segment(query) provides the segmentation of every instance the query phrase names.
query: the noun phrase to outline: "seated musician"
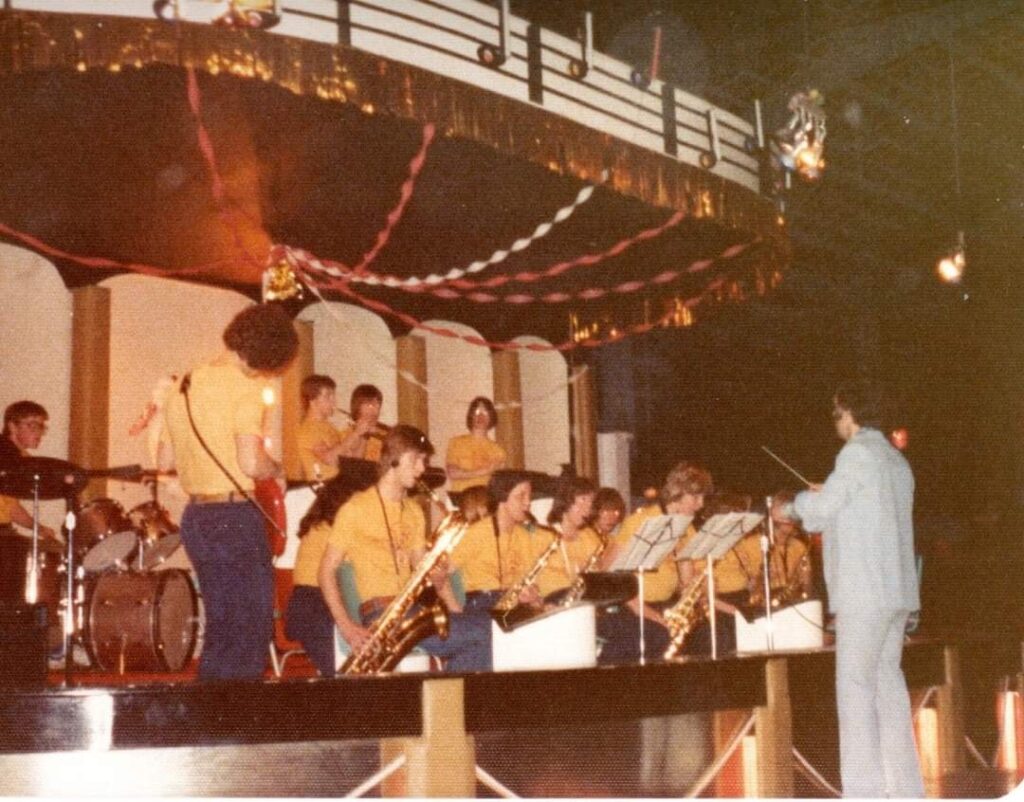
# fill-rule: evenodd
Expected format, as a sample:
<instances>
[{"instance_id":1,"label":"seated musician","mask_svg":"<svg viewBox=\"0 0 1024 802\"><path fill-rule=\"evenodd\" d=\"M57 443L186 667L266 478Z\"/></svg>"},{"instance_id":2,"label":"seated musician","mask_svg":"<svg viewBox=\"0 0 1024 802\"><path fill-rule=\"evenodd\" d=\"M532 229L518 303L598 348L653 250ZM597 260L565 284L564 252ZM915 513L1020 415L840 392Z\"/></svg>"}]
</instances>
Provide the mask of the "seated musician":
<instances>
[{"instance_id":1,"label":"seated musician","mask_svg":"<svg viewBox=\"0 0 1024 802\"><path fill-rule=\"evenodd\" d=\"M451 493L457 493L474 486L486 486L495 470L504 468L507 458L505 450L497 443L488 437L488 431L497 426L497 412L493 403L487 398L480 396L470 401L465 422L470 433L453 437L449 442L446 455L446 467Z\"/></svg>"},{"instance_id":2,"label":"seated musician","mask_svg":"<svg viewBox=\"0 0 1024 802\"><path fill-rule=\"evenodd\" d=\"M610 538L616 533L625 516L626 510L625 502L621 494L616 489L609 487L600 487L594 497L593 510L590 529L601 538Z\"/></svg>"},{"instance_id":3,"label":"seated musician","mask_svg":"<svg viewBox=\"0 0 1024 802\"><path fill-rule=\"evenodd\" d=\"M375 486L353 495L337 512L319 569L318 580L325 602L342 637L355 652L363 647L372 633L372 625L406 587L414 568L426 552L426 522L422 507L407 496L424 472L433 447L422 432L411 426L397 425L385 436L378 466L379 478ZM491 664L490 626L479 618L462 614L462 609L453 596L444 564L437 564L430 573L431 582L450 612L448 640L430 636L416 645L431 654L447 658L446 671L489 671ZM362 602L359 621L353 621L347 613L336 579L337 568L346 560L352 564L356 587Z\"/></svg>"},{"instance_id":4,"label":"seated musician","mask_svg":"<svg viewBox=\"0 0 1024 802\"><path fill-rule=\"evenodd\" d=\"M338 474L338 459L342 452L342 438L340 432L329 422L336 408L336 385L333 379L325 375L313 374L303 379L300 389L305 414L298 430L297 443L302 469L302 480L313 482L328 481Z\"/></svg>"},{"instance_id":5,"label":"seated musician","mask_svg":"<svg viewBox=\"0 0 1024 802\"><path fill-rule=\"evenodd\" d=\"M473 523L453 552L451 560L454 567L460 570L466 594L465 609L467 613L481 616L489 624L489 612L509 590L516 587L551 541L551 531L533 527L530 522L531 483L525 471L501 470L492 475L488 488L495 513ZM521 601L529 603L539 602L539 594L536 589L523 587ZM467 504L467 496L472 497L473 491L466 491L461 501Z\"/></svg>"},{"instance_id":6,"label":"seated musician","mask_svg":"<svg viewBox=\"0 0 1024 802\"><path fill-rule=\"evenodd\" d=\"M749 603L752 594L762 580L761 531L758 527L742 539L713 564L715 595L717 651L720 655L736 650L735 614L740 607ZM705 517L732 512L744 512L750 509L750 497L721 494L710 503ZM684 646L683 654L710 654L712 650L710 624L704 619L693 631ZM706 569L706 561L680 561L680 573L684 586ZM696 531L685 534L679 548L685 547Z\"/></svg>"},{"instance_id":7,"label":"seated musician","mask_svg":"<svg viewBox=\"0 0 1024 802\"><path fill-rule=\"evenodd\" d=\"M809 547L802 535L799 523L785 513L791 508L795 495L792 491L784 490L773 495L771 512L774 528L774 543L769 553L769 572L771 588L773 592L773 604L782 604L811 597L813 589L813 574Z\"/></svg>"},{"instance_id":8,"label":"seated musician","mask_svg":"<svg viewBox=\"0 0 1024 802\"><path fill-rule=\"evenodd\" d=\"M315 500L301 521L298 531L300 542L293 571L294 587L285 616L285 633L288 638L300 642L309 658L322 676L335 676L334 620L323 598L318 581L319 569L338 509L352 494L351 486L342 480L336 479L325 484L320 489Z\"/></svg>"},{"instance_id":9,"label":"seated musician","mask_svg":"<svg viewBox=\"0 0 1024 802\"><path fill-rule=\"evenodd\" d=\"M569 476L560 478L547 522L560 534L560 544L539 575L537 582L539 592L545 599L558 603L554 595L571 587L582 572L596 567L591 558L603 548L601 538L587 524L591 517L594 500L597 490L593 482L585 477Z\"/></svg>"},{"instance_id":10,"label":"seated musician","mask_svg":"<svg viewBox=\"0 0 1024 802\"><path fill-rule=\"evenodd\" d=\"M27 456L30 451L38 448L47 429L48 413L44 407L33 401L23 400L11 404L5 409L3 435L5 454ZM0 536L7 534L13 535L17 534L12 523L31 530L35 522L32 516L16 498L0 495ZM40 523L38 535L42 538L56 539L55 530Z\"/></svg>"},{"instance_id":11,"label":"seated musician","mask_svg":"<svg viewBox=\"0 0 1024 802\"><path fill-rule=\"evenodd\" d=\"M598 635L606 641L600 656L601 663L633 662L639 659L638 628L637 615L645 616L644 636L645 656L659 659L668 646L669 638L663 613L676 600L681 578L674 556L685 537L656 570L644 575L643 599L633 599L628 604L628 608L600 616L598 620ZM601 563L606 568L628 544L646 520L664 514L678 514L692 517L703 507L704 495L712 490L712 477L706 470L692 463L682 462L670 471L659 494L659 502L643 507L625 520ZM695 533L691 524L687 534Z\"/></svg>"},{"instance_id":12,"label":"seated musician","mask_svg":"<svg viewBox=\"0 0 1024 802\"><path fill-rule=\"evenodd\" d=\"M360 384L353 390L350 400L350 409L351 425L340 433L340 456L355 459L362 459L374 462L379 462L382 449L384 429L378 421L384 396L377 387L371 384Z\"/></svg>"}]
</instances>

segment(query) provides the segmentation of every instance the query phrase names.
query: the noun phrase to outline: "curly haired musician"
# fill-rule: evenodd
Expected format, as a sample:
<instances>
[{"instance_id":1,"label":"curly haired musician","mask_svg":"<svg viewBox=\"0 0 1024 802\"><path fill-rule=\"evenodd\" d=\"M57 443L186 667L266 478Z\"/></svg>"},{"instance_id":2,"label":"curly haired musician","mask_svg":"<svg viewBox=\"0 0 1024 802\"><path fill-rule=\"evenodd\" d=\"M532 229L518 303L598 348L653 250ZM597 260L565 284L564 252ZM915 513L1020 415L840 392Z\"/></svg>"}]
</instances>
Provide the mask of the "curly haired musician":
<instances>
[{"instance_id":1,"label":"curly haired musician","mask_svg":"<svg viewBox=\"0 0 1024 802\"><path fill-rule=\"evenodd\" d=\"M373 487L355 494L338 510L320 566L318 578L321 592L342 637L353 650L358 650L370 635L372 624L404 589L414 568L426 552L426 521L422 508L407 496L424 472L433 447L422 432L412 426L396 425L385 437L378 467L380 478ZM449 610L449 637L445 640L432 636L419 642L418 647L431 654L447 658L446 670L455 672L489 670L491 665L490 625L475 617L465 615L453 596L444 565L438 565L431 574L431 581ZM337 570L344 561L349 561L354 571L356 589L361 600L360 621L353 621L346 610L337 581Z\"/></svg>"},{"instance_id":2,"label":"curly haired musician","mask_svg":"<svg viewBox=\"0 0 1024 802\"><path fill-rule=\"evenodd\" d=\"M909 463L880 431L883 397L881 389L871 381L861 380L840 386L834 395L832 415L838 437L845 442L825 483L798 494L793 506L807 529L823 532L823 559L830 611L836 615L836 692L839 720L841 781L844 797L924 797L924 788L914 741L910 702L901 664L905 628L910 613L921 608L914 555L912 508L915 482Z\"/></svg>"},{"instance_id":3,"label":"curly haired musician","mask_svg":"<svg viewBox=\"0 0 1024 802\"><path fill-rule=\"evenodd\" d=\"M199 665L200 680L262 678L273 630L273 573L264 517L249 499L256 480L282 477L281 468L266 451L263 438L265 378L283 373L297 352L298 338L290 318L279 306L267 304L248 307L231 321L222 335L226 350L211 360L195 367L168 396L158 458L161 470L177 469L182 488L190 497L181 521L181 539L198 577L206 612L204 646Z\"/></svg>"}]
</instances>

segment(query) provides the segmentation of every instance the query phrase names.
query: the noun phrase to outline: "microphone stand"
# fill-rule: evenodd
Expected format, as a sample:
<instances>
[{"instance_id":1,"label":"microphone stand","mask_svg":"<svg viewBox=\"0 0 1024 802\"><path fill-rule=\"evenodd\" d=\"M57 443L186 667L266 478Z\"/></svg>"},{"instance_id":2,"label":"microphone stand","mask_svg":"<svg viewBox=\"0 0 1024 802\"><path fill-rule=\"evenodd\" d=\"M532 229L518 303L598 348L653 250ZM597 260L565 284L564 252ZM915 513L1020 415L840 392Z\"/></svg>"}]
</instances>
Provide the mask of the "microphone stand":
<instances>
[{"instance_id":1,"label":"microphone stand","mask_svg":"<svg viewBox=\"0 0 1024 802\"><path fill-rule=\"evenodd\" d=\"M763 578L768 650L774 651L774 631L772 617L772 605L770 581L770 555L775 541L774 532L774 522L771 514L773 497L767 495L766 500L767 507L766 526L762 531L761 540Z\"/></svg>"}]
</instances>

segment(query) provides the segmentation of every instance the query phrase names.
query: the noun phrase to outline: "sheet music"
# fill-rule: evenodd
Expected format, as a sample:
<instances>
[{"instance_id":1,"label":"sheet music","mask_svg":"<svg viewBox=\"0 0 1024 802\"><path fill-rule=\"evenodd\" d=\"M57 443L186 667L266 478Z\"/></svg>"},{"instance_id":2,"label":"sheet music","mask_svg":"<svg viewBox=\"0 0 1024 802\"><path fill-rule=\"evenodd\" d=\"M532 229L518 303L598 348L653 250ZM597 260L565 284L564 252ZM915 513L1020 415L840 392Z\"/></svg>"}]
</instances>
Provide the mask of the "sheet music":
<instances>
[{"instance_id":1,"label":"sheet music","mask_svg":"<svg viewBox=\"0 0 1024 802\"><path fill-rule=\"evenodd\" d=\"M634 535L626 548L620 552L608 570L617 571L655 570L668 555L685 532L692 520L690 516L665 514L646 519Z\"/></svg>"},{"instance_id":2,"label":"sheet music","mask_svg":"<svg viewBox=\"0 0 1024 802\"><path fill-rule=\"evenodd\" d=\"M696 535L681 552L681 557L688 559L703 559L709 555L714 559L720 559L741 539L759 525L764 518L762 514L746 512L730 512L711 517L703 525Z\"/></svg>"}]
</instances>

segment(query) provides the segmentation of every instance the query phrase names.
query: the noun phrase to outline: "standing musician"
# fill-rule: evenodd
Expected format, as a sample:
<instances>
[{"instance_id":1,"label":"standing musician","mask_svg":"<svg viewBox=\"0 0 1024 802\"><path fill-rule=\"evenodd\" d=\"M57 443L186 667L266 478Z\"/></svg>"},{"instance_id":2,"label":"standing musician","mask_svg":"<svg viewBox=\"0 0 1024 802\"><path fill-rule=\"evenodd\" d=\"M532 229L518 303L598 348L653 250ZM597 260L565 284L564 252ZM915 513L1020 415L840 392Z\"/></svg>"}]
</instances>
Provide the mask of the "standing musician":
<instances>
[{"instance_id":1,"label":"standing musician","mask_svg":"<svg viewBox=\"0 0 1024 802\"><path fill-rule=\"evenodd\" d=\"M591 557L602 548L602 539L587 524L592 515L593 504L597 489L592 481L584 477L571 476L560 479L549 515L548 521L560 535L559 547L538 577L537 583L540 594L546 598L557 591L569 588L591 561Z\"/></svg>"},{"instance_id":2,"label":"standing musician","mask_svg":"<svg viewBox=\"0 0 1024 802\"><path fill-rule=\"evenodd\" d=\"M486 397L478 396L471 401L467 410L466 423L469 434L453 437L449 442L446 455L446 471L450 481L450 488L453 493L462 491L473 486L486 486L495 470L503 469L507 460L505 449L489 437L487 433L497 425L497 412L493 403Z\"/></svg>"},{"instance_id":3,"label":"standing musician","mask_svg":"<svg viewBox=\"0 0 1024 802\"><path fill-rule=\"evenodd\" d=\"M48 413L44 407L33 401L23 400L11 404L5 409L3 433L5 455L17 456L27 456L29 452L38 448L47 429ZM31 529L35 522L32 516L16 498L0 495L0 535L16 535L12 524ZM40 523L38 530L41 538L57 539L53 529Z\"/></svg>"},{"instance_id":4,"label":"standing musician","mask_svg":"<svg viewBox=\"0 0 1024 802\"><path fill-rule=\"evenodd\" d=\"M384 429L379 422L379 418L383 400L382 392L373 384L360 384L353 390L350 401L350 416L353 423L341 432L340 456L348 458L367 460L373 462L379 462L381 455Z\"/></svg>"},{"instance_id":5,"label":"standing musician","mask_svg":"<svg viewBox=\"0 0 1024 802\"><path fill-rule=\"evenodd\" d=\"M277 304L251 306L234 317L222 335L227 350L211 360L195 367L168 397L158 459L160 470L177 469L181 485L190 498L181 521L181 540L197 575L206 610L205 642L199 665L200 680L259 678L263 675L273 630L273 574L264 516L250 499L255 480L282 478L281 466L266 452L263 439L265 406L262 399L263 377L281 374L292 361L298 348L298 338L289 316Z\"/></svg>"},{"instance_id":6,"label":"standing musician","mask_svg":"<svg viewBox=\"0 0 1024 802\"><path fill-rule=\"evenodd\" d=\"M300 389L305 414L298 430L297 442L302 468L302 480L316 482L328 481L339 473L338 459L342 452L342 435L329 421L336 409L336 383L329 376L313 374L303 379Z\"/></svg>"},{"instance_id":7,"label":"standing musician","mask_svg":"<svg viewBox=\"0 0 1024 802\"><path fill-rule=\"evenodd\" d=\"M501 470L492 475L488 489L495 507L493 514L479 520L470 527L452 553L452 565L459 570L466 593L465 609L467 613L478 615L490 622L489 612L508 590L516 587L550 543L552 536L550 531L537 528L532 525L529 511L532 487L528 474L522 471ZM537 603L541 599L535 587L521 589L520 602ZM474 491L466 491L463 500Z\"/></svg>"},{"instance_id":8,"label":"standing musician","mask_svg":"<svg viewBox=\"0 0 1024 802\"><path fill-rule=\"evenodd\" d=\"M373 487L355 494L337 512L319 568L318 579L323 598L343 638L355 652L362 647L372 632L369 628L406 586L416 565L426 552L426 522L422 507L407 497L425 471L433 447L421 430L405 425L396 425L385 437L378 467L379 479ZM464 615L452 592L445 565L439 563L430 574L431 583L449 610L449 635L446 641L434 636L421 641L417 646L430 654L447 658L446 670L455 672L489 670L491 666L490 624L477 617ZM360 621L353 621L346 609L336 579L337 570L344 560L352 563L357 591L361 600Z\"/></svg>"},{"instance_id":9,"label":"standing musician","mask_svg":"<svg viewBox=\"0 0 1024 802\"><path fill-rule=\"evenodd\" d=\"M606 663L631 662L639 659L639 646L637 642L639 627L637 616L641 614L645 617L644 638L646 655L660 656L668 646L669 638L662 612L671 605L680 588L681 572L674 557L685 537L654 572L645 575L643 599L633 599L619 612L601 616L598 621L598 634L607 641L601 653L601 661ZM643 507L625 520L601 564L606 567L613 562L618 552L625 548L646 520L664 514L678 514L692 517L703 507L705 494L709 493L713 487L711 475L704 469L693 463L681 462L670 471L659 494L659 502ZM696 533L691 524L686 534L691 537Z\"/></svg>"}]
</instances>

